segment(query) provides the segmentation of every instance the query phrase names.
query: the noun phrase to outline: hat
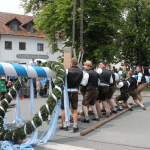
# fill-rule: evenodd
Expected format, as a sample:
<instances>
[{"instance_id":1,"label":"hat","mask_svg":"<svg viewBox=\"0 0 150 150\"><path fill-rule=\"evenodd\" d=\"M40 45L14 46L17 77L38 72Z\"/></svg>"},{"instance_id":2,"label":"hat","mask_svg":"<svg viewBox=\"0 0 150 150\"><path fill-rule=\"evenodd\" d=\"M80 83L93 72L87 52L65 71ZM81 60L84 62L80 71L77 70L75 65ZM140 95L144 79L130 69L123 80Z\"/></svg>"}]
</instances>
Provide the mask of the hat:
<instances>
[{"instance_id":1,"label":"hat","mask_svg":"<svg viewBox=\"0 0 150 150\"><path fill-rule=\"evenodd\" d=\"M92 62L88 60L83 64L85 64L92 67Z\"/></svg>"},{"instance_id":2,"label":"hat","mask_svg":"<svg viewBox=\"0 0 150 150\"><path fill-rule=\"evenodd\" d=\"M120 75L123 77L126 78L126 74L124 73Z\"/></svg>"}]
</instances>

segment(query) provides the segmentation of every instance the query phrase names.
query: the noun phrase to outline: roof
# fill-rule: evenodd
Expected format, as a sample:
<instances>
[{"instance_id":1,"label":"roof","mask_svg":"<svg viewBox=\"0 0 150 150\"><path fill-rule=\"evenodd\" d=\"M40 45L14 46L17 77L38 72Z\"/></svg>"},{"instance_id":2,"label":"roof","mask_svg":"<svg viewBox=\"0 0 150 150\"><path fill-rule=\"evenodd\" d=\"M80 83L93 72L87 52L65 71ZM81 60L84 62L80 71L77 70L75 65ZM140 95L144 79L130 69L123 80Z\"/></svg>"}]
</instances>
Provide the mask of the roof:
<instances>
[{"instance_id":1,"label":"roof","mask_svg":"<svg viewBox=\"0 0 150 150\"><path fill-rule=\"evenodd\" d=\"M44 34L41 32L38 34L31 32L27 32L22 26L34 20L37 17L22 15L18 14L14 14L10 13L0 12L0 34L11 35L25 36L40 37L44 37ZM10 28L6 25L12 20L13 20L16 19L21 23L20 26L20 30L18 31L14 31L10 30ZM36 33L38 30L39 29L36 29Z\"/></svg>"}]
</instances>

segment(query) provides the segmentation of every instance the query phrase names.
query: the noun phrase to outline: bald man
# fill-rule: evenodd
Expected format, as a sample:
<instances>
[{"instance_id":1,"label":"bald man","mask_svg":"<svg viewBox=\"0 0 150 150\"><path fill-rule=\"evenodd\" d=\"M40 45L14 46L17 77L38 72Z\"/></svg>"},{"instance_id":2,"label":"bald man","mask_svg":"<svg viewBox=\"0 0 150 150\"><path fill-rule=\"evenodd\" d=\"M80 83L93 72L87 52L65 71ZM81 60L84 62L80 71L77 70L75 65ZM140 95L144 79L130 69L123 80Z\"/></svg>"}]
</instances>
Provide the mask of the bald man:
<instances>
[{"instance_id":1,"label":"bald man","mask_svg":"<svg viewBox=\"0 0 150 150\"><path fill-rule=\"evenodd\" d=\"M78 63L78 59L76 58L72 58L71 61L71 66L70 68L66 70L67 78L68 89L68 93L69 101L73 115L73 122L74 120L73 127L73 131L74 133L78 131L79 131L79 129L77 125L78 113L77 114L78 102L78 94L79 86L83 77L83 72L78 66L77 68ZM62 126L59 128L62 130L68 131L68 127L63 125L65 125L65 116L64 105L64 101L62 97L61 109L62 109L61 113L62 111Z\"/></svg>"}]
</instances>

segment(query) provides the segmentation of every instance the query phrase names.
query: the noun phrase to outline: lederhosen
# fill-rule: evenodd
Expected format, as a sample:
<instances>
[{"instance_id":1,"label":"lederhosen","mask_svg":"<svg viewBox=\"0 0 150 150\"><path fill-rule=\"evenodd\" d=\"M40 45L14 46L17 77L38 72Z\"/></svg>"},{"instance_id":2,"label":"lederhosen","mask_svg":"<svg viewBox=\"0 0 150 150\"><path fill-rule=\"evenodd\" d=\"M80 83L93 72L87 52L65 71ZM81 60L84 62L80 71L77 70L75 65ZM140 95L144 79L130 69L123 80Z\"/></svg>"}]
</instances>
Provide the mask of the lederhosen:
<instances>
[{"instance_id":1,"label":"lederhosen","mask_svg":"<svg viewBox=\"0 0 150 150\"><path fill-rule=\"evenodd\" d=\"M125 80L120 81L123 82L123 85L120 89L121 95L120 95L116 97L117 101L121 101L122 100L126 102L128 99L128 82Z\"/></svg>"},{"instance_id":2,"label":"lederhosen","mask_svg":"<svg viewBox=\"0 0 150 150\"><path fill-rule=\"evenodd\" d=\"M99 76L100 81L99 86L99 94L97 100L101 100L104 101L108 98L109 92L109 88L110 82L111 72L105 68L102 68L102 72Z\"/></svg>"},{"instance_id":3,"label":"lederhosen","mask_svg":"<svg viewBox=\"0 0 150 150\"><path fill-rule=\"evenodd\" d=\"M99 77L97 73L96 71L95 73L95 71L91 69L86 72L89 74L88 84L86 86L86 92L84 96L84 98L82 104L82 105L86 106L91 105L93 106L95 104L98 94L98 77Z\"/></svg>"},{"instance_id":4,"label":"lederhosen","mask_svg":"<svg viewBox=\"0 0 150 150\"><path fill-rule=\"evenodd\" d=\"M137 100L137 87L138 89L137 85L137 81L135 77L130 77L132 78L128 78L129 84L130 82L129 91L129 96L132 96L133 100Z\"/></svg>"},{"instance_id":5,"label":"lederhosen","mask_svg":"<svg viewBox=\"0 0 150 150\"><path fill-rule=\"evenodd\" d=\"M109 94L108 99L112 99L111 98L116 90L116 85L115 78L115 74L110 70L108 70L112 73L111 74L113 81L113 83L110 83L109 90Z\"/></svg>"},{"instance_id":6,"label":"lederhosen","mask_svg":"<svg viewBox=\"0 0 150 150\"><path fill-rule=\"evenodd\" d=\"M83 77L83 71L79 68L75 66L74 66L70 68L69 67L67 76L68 92L69 101L71 104L71 106L73 110L76 110L78 106L78 91L80 83ZM61 105L61 109L64 109L64 100L62 95L61 101L62 99Z\"/></svg>"},{"instance_id":7,"label":"lederhosen","mask_svg":"<svg viewBox=\"0 0 150 150\"><path fill-rule=\"evenodd\" d=\"M140 94L145 87L146 89L147 82L145 76L142 72L138 72L138 74L141 73L142 74L141 83L140 81L137 93Z\"/></svg>"}]
</instances>

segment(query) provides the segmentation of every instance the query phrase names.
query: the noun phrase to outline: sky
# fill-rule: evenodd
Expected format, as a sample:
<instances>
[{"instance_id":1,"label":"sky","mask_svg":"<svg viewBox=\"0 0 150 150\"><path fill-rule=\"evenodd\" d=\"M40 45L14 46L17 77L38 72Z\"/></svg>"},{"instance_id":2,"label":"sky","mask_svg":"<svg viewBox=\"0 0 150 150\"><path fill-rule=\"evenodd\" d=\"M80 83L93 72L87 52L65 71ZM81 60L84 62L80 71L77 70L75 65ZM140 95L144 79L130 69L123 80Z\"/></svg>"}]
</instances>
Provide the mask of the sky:
<instances>
[{"instance_id":1,"label":"sky","mask_svg":"<svg viewBox=\"0 0 150 150\"><path fill-rule=\"evenodd\" d=\"M19 14L24 15L24 10L21 8L20 8L19 4L20 6L21 1L19 0L0 0L0 12L5 12Z\"/></svg>"}]
</instances>

